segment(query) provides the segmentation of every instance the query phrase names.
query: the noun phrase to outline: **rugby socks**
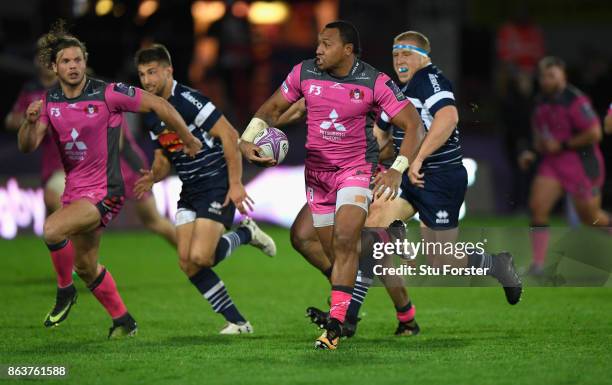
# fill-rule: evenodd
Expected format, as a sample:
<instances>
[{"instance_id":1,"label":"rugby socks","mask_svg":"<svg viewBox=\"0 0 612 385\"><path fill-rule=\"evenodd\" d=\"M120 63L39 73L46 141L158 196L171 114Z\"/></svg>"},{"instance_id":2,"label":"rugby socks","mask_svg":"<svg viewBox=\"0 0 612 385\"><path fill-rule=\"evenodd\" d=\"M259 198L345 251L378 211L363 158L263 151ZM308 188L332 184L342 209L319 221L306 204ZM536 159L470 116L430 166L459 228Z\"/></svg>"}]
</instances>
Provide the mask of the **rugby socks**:
<instances>
[{"instance_id":1,"label":"rugby socks","mask_svg":"<svg viewBox=\"0 0 612 385\"><path fill-rule=\"evenodd\" d=\"M351 300L353 288L347 286L335 285L332 288L331 297L330 314L330 318L339 321L340 323L344 323L346 315L347 310Z\"/></svg>"},{"instance_id":2,"label":"rugby socks","mask_svg":"<svg viewBox=\"0 0 612 385\"><path fill-rule=\"evenodd\" d=\"M532 226L530 234L531 237L532 249L533 264L538 267L542 267L544 264L547 252L550 236L550 231L548 225L538 226Z\"/></svg>"},{"instance_id":3,"label":"rugby socks","mask_svg":"<svg viewBox=\"0 0 612 385\"><path fill-rule=\"evenodd\" d=\"M191 282L209 303L215 312L221 314L228 322L236 324L246 322L245 318L241 315L231 299L224 284L212 269L208 268L202 268L198 273L189 278Z\"/></svg>"},{"instance_id":4,"label":"rugby socks","mask_svg":"<svg viewBox=\"0 0 612 385\"><path fill-rule=\"evenodd\" d=\"M68 238L63 241L55 244L47 244L51 257L54 268L57 274L57 281L59 289L72 285L73 281L72 276L72 272L75 258L73 244Z\"/></svg>"},{"instance_id":5,"label":"rugby socks","mask_svg":"<svg viewBox=\"0 0 612 385\"><path fill-rule=\"evenodd\" d=\"M127 309L117 290L115 282L109 271L104 266L100 274L89 287L90 290L97 299L104 307L109 314L114 319L119 318L127 313Z\"/></svg>"},{"instance_id":6,"label":"rugby socks","mask_svg":"<svg viewBox=\"0 0 612 385\"><path fill-rule=\"evenodd\" d=\"M233 231L229 232L225 234L220 238L215 251L215 257L214 266L215 266L222 261L231 255L232 252L240 246L246 244L250 242L252 238L251 233L246 227L240 227Z\"/></svg>"},{"instance_id":7,"label":"rugby socks","mask_svg":"<svg viewBox=\"0 0 612 385\"><path fill-rule=\"evenodd\" d=\"M369 231L363 234L362 247L355 284L352 293L352 297L346 315L346 321L352 324L356 324L358 320L359 311L365 300L368 290L372 283L374 275L373 271L375 263L372 254L373 244L376 242L390 242L390 237L387 229L380 228L370 228Z\"/></svg>"},{"instance_id":8,"label":"rugby socks","mask_svg":"<svg viewBox=\"0 0 612 385\"><path fill-rule=\"evenodd\" d=\"M409 301L408 304L402 307L396 307L396 315L399 322L406 323L411 321L414 319L416 311L415 306L412 305L411 301Z\"/></svg>"},{"instance_id":9,"label":"rugby socks","mask_svg":"<svg viewBox=\"0 0 612 385\"><path fill-rule=\"evenodd\" d=\"M346 322L353 324L357 324L358 320L359 311L364 302L369 288L372 282L372 279L364 276L361 270L358 270L357 276L355 284L352 292L351 297L350 303L347 309L346 316Z\"/></svg>"}]
</instances>

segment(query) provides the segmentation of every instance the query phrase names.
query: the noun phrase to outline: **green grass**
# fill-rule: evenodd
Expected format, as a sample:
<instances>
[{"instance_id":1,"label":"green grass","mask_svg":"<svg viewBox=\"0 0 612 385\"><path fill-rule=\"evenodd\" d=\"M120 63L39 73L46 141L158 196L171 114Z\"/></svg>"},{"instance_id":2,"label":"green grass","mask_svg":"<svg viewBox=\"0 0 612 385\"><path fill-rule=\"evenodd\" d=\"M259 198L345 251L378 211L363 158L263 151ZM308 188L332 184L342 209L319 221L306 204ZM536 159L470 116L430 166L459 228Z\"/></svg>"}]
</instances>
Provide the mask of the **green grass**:
<instances>
[{"instance_id":1,"label":"green grass","mask_svg":"<svg viewBox=\"0 0 612 385\"><path fill-rule=\"evenodd\" d=\"M417 308L422 334L413 338L397 338L392 335L395 325L394 310L383 288L373 288L363 309L358 336L342 342L336 352L314 351L313 342L319 333L304 317L304 309L311 304L324 307L329 291L326 281L291 249L286 230L270 229L279 245L279 255L271 260L249 247L243 247L217 269L241 311L254 324L255 334L251 336L219 336L218 332L225 322L215 314L179 270L174 251L160 239L150 234L108 232L104 237L101 252L103 262L112 271L126 304L140 324L137 338L117 341L105 340L110 321L102 308L79 281L80 300L66 322L50 331L42 327L43 318L54 300L54 280L48 254L42 242L34 237L24 236L12 241L0 241L0 364L45 364L68 365L70 374L67 380L44 380L64 384L310 384L314 383L379 384L611 384L612 340L612 290L608 288L528 288L522 301L516 308L506 305L500 288L415 288L410 291Z\"/></svg>"}]
</instances>

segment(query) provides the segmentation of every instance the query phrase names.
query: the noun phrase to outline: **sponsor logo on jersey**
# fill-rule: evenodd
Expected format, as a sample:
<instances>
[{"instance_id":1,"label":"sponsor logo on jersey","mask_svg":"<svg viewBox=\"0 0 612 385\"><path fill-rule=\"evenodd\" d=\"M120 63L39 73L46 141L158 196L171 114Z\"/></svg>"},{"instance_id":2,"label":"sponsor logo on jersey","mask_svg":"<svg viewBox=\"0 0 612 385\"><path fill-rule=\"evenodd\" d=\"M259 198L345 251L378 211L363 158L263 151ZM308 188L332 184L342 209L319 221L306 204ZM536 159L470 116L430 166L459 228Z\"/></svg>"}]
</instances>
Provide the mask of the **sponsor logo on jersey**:
<instances>
[{"instance_id":1,"label":"sponsor logo on jersey","mask_svg":"<svg viewBox=\"0 0 612 385\"><path fill-rule=\"evenodd\" d=\"M331 86L330 87L330 88L335 89L343 89L341 90L345 89L341 84L336 82L337 83L335 83Z\"/></svg>"},{"instance_id":2,"label":"sponsor logo on jersey","mask_svg":"<svg viewBox=\"0 0 612 385\"><path fill-rule=\"evenodd\" d=\"M338 120L339 116L336 110L334 108L329 115L330 120L328 121L324 121L320 124L320 128L327 130L333 126L336 131L346 131L346 127L341 124L335 122Z\"/></svg>"},{"instance_id":3,"label":"sponsor logo on jersey","mask_svg":"<svg viewBox=\"0 0 612 385\"><path fill-rule=\"evenodd\" d=\"M73 140L66 143L64 149L66 154L68 158L74 161L80 161L84 159L88 148L85 142L78 140L79 132L74 128L73 128L70 135Z\"/></svg>"},{"instance_id":4,"label":"sponsor logo on jersey","mask_svg":"<svg viewBox=\"0 0 612 385\"><path fill-rule=\"evenodd\" d=\"M312 94L316 96L317 96L321 95L322 91L322 87L317 85L312 85L312 83L309 87L308 95Z\"/></svg>"},{"instance_id":5,"label":"sponsor logo on jersey","mask_svg":"<svg viewBox=\"0 0 612 385\"><path fill-rule=\"evenodd\" d=\"M397 85L392 79L390 79L384 84L392 91L395 96L397 101L403 101L407 98L406 97L399 87Z\"/></svg>"},{"instance_id":6,"label":"sponsor logo on jersey","mask_svg":"<svg viewBox=\"0 0 612 385\"><path fill-rule=\"evenodd\" d=\"M429 74L428 76L432 85L434 93L440 92L441 91L441 87L439 84L438 80L438 76L434 74Z\"/></svg>"},{"instance_id":7,"label":"sponsor logo on jersey","mask_svg":"<svg viewBox=\"0 0 612 385\"><path fill-rule=\"evenodd\" d=\"M198 108L199 110L203 108L203 107L202 103L193 96L189 91L186 91L181 93L181 95L188 101Z\"/></svg>"}]
</instances>

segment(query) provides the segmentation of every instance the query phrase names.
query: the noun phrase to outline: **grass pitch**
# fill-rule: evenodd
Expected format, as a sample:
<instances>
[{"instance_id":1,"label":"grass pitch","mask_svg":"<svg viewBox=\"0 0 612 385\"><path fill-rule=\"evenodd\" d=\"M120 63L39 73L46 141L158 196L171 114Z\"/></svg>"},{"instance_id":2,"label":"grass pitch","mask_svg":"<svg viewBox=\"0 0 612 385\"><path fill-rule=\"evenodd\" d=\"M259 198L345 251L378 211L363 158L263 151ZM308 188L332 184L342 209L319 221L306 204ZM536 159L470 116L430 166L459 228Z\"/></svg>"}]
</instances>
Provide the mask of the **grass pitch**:
<instances>
[{"instance_id":1,"label":"grass pitch","mask_svg":"<svg viewBox=\"0 0 612 385\"><path fill-rule=\"evenodd\" d=\"M307 264L290 246L286 229L268 228L280 247L278 257L270 259L251 247L242 247L216 269L238 307L254 326L255 334L247 336L219 336L218 332L224 323L178 269L175 252L159 238L147 233L106 232L101 249L102 261L113 274L126 304L139 323L139 335L134 339L115 341L105 340L111 319L79 280L76 281L80 296L67 321L50 331L42 326L43 318L54 302L55 281L47 251L42 241L32 236L23 236L11 241L0 241L0 364L33 365L66 365L69 371L68 379L39 380L46 383L73 384L352 384L597 384L611 383L612 341L612 288L527 288L521 303L514 307L506 305L501 288L415 288L410 290L422 331L419 336L396 338L392 334L396 325L393 307L383 288L372 288L362 311L362 318L356 338L341 341L338 351L314 351L313 342L320 332L304 318L305 307L312 305L323 307L330 290L322 275ZM24 380L5 380L14 384Z\"/></svg>"}]
</instances>

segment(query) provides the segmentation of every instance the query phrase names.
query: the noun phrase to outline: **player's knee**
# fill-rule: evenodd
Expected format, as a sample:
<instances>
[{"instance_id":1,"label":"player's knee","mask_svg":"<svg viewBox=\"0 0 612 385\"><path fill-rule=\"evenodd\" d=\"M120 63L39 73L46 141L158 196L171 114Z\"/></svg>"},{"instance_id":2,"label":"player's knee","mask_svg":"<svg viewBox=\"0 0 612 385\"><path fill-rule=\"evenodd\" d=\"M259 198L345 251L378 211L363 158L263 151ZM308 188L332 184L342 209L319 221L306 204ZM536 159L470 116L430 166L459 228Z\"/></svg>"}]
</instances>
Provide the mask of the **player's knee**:
<instances>
[{"instance_id":1,"label":"player's knee","mask_svg":"<svg viewBox=\"0 0 612 385\"><path fill-rule=\"evenodd\" d=\"M213 267L214 263L214 256L204 252L200 251L196 252L191 252L189 256L189 260L190 262L195 264L202 268L208 268Z\"/></svg>"},{"instance_id":2,"label":"player's knee","mask_svg":"<svg viewBox=\"0 0 612 385\"><path fill-rule=\"evenodd\" d=\"M43 228L43 237L44 241L48 244L55 244L61 242L66 239L67 235L63 233L58 225L56 225L54 221L46 221Z\"/></svg>"},{"instance_id":3,"label":"player's knee","mask_svg":"<svg viewBox=\"0 0 612 385\"><path fill-rule=\"evenodd\" d=\"M300 252L303 252L304 249L308 240L306 239L296 226L292 226L290 232L290 240L293 247L295 249Z\"/></svg>"},{"instance_id":4,"label":"player's knee","mask_svg":"<svg viewBox=\"0 0 612 385\"><path fill-rule=\"evenodd\" d=\"M359 239L355 237L352 233L345 231L340 230L334 233L333 246L335 251L340 251L341 253L345 253L357 250L357 243Z\"/></svg>"}]
</instances>

